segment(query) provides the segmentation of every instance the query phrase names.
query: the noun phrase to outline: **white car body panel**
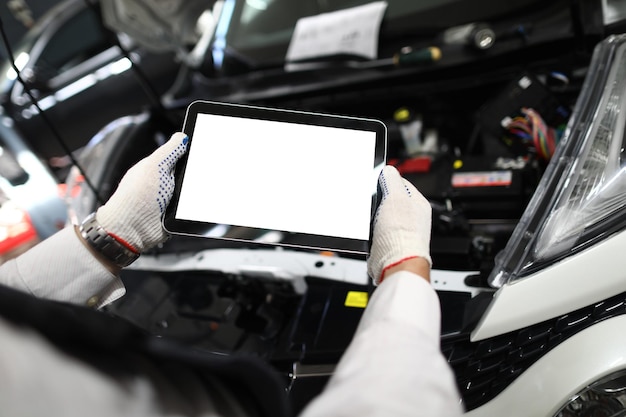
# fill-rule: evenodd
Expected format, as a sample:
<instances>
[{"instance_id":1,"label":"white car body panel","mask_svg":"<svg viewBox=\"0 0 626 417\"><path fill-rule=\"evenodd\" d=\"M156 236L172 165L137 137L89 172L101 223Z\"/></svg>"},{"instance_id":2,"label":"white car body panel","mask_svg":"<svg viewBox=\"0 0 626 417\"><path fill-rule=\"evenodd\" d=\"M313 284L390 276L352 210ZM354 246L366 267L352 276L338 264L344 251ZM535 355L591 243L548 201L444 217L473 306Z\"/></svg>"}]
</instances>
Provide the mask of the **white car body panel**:
<instances>
[{"instance_id":1,"label":"white car body panel","mask_svg":"<svg viewBox=\"0 0 626 417\"><path fill-rule=\"evenodd\" d=\"M144 254L127 269L166 271L201 270L256 276L260 278L291 280L297 293L304 294L307 288L303 278L310 276L359 285L368 285L369 281L366 262L362 260L330 256L314 253L300 252L277 249L208 249L191 255L187 253L176 255L171 254L154 256ZM485 290L465 285L466 276L478 273L469 271L451 271L434 269L431 273L431 283L436 290L472 293L472 297Z\"/></svg>"},{"instance_id":2,"label":"white car body panel","mask_svg":"<svg viewBox=\"0 0 626 417\"><path fill-rule=\"evenodd\" d=\"M626 291L626 258L624 250L626 246L626 230L590 248L542 270L536 274L504 286L495 293L494 299L471 335L472 341L478 341L532 325L567 313Z\"/></svg>"},{"instance_id":3,"label":"white car body panel","mask_svg":"<svg viewBox=\"0 0 626 417\"><path fill-rule=\"evenodd\" d=\"M571 398L588 385L613 372L626 368L626 316L620 316L603 321L576 334L563 342L542 357L517 378L499 395L484 405L466 413L467 417L552 417Z\"/></svg>"}]
</instances>

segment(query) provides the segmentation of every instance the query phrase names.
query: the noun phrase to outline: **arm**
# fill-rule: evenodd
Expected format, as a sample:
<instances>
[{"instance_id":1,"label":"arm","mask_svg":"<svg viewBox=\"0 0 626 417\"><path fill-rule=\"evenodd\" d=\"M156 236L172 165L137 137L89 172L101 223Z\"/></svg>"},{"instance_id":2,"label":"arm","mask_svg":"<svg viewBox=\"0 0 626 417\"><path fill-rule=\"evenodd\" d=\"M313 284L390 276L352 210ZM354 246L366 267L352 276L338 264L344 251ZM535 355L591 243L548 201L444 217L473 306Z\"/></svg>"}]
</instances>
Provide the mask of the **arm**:
<instances>
[{"instance_id":1,"label":"arm","mask_svg":"<svg viewBox=\"0 0 626 417\"><path fill-rule=\"evenodd\" d=\"M350 344L323 393L310 403L300 417L387 416L410 416L447 417L460 416L462 412L452 372L439 349L439 302L435 292L426 280L410 272L402 271L389 275L375 291Z\"/></svg>"},{"instance_id":2,"label":"arm","mask_svg":"<svg viewBox=\"0 0 626 417\"><path fill-rule=\"evenodd\" d=\"M401 178L395 169L386 166L380 178L383 198L377 214L368 266L369 273L377 287L372 296L351 342L324 391L307 406L300 417L337 416L460 416L462 410L452 372L440 351L440 305L435 291L429 284L431 262L429 251L431 212L429 203L412 185Z\"/></svg>"},{"instance_id":3,"label":"arm","mask_svg":"<svg viewBox=\"0 0 626 417\"><path fill-rule=\"evenodd\" d=\"M122 266L92 245L83 237L76 226L68 226L20 256L0 266L0 283L40 297L99 307L107 304L122 296L126 292L118 275ZM97 209L96 219L105 231L123 246L138 254L166 240L167 236L161 225L161 217L173 193L174 183L173 171L177 161L186 150L187 139L183 133L175 133L168 142L131 168L121 181L116 191L106 204Z\"/></svg>"},{"instance_id":4,"label":"arm","mask_svg":"<svg viewBox=\"0 0 626 417\"><path fill-rule=\"evenodd\" d=\"M71 302L96 307L109 303L122 296L125 292L124 287L117 275L95 257L91 253L81 241L74 227L69 226L43 241L20 256L4 263L0 268L0 283L19 290L29 293L38 297Z\"/></svg>"},{"instance_id":5,"label":"arm","mask_svg":"<svg viewBox=\"0 0 626 417\"><path fill-rule=\"evenodd\" d=\"M380 279L382 280L388 276L390 276L397 272L404 271L410 272L415 274L426 281L430 283L430 265L427 260L421 257L415 257L407 260L386 270L384 276Z\"/></svg>"}]
</instances>

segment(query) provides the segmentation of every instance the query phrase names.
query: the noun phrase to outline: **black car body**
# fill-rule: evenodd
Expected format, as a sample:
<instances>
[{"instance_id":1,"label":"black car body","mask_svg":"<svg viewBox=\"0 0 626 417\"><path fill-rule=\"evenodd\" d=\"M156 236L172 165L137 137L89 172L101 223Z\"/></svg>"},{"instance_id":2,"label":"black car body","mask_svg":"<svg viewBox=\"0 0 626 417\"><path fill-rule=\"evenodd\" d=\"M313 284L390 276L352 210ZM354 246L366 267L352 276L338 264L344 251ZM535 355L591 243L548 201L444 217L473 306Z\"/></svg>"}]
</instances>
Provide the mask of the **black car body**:
<instances>
[{"instance_id":1,"label":"black car body","mask_svg":"<svg viewBox=\"0 0 626 417\"><path fill-rule=\"evenodd\" d=\"M22 78L26 83L26 88L17 79L10 62L4 63L0 79L0 102L6 115L14 119L15 127L42 159L49 161L54 168L68 163L62 159L70 151L75 151L83 147L95 133L110 121L129 113L137 112L146 107L155 104L152 95L162 94L174 81L179 65L172 53L168 51L157 53L139 47L123 35L116 34L103 25L99 4L77 0L62 1L50 9L23 38L13 52L14 57ZM29 90L36 99L38 106L46 115L41 115L29 96ZM144 78L138 77L132 65L138 66ZM152 90L145 90L145 79ZM57 139L60 134L62 143Z\"/></svg>"}]
</instances>

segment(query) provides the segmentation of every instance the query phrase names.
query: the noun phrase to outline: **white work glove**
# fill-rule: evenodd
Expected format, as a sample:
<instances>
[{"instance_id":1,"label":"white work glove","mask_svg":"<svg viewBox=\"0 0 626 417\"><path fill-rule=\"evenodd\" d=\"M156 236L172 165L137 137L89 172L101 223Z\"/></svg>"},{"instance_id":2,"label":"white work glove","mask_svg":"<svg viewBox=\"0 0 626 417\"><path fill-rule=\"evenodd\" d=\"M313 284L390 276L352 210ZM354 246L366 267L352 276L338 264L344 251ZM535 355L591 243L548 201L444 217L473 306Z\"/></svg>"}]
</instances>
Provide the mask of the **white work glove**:
<instances>
[{"instance_id":1,"label":"white work glove","mask_svg":"<svg viewBox=\"0 0 626 417\"><path fill-rule=\"evenodd\" d=\"M149 249L167 240L168 235L164 230L161 223L163 214L173 194L175 182L174 177L174 169L177 161L187 150L188 137L183 133L177 132L172 135L168 142L164 144L148 156L129 169L120 182L115 192L107 202L97 210L96 219L109 234L128 243L139 253Z\"/></svg>"},{"instance_id":2,"label":"white work glove","mask_svg":"<svg viewBox=\"0 0 626 417\"><path fill-rule=\"evenodd\" d=\"M379 178L379 183L382 194L381 201L375 216L372 244L367 262L368 272L375 285L379 284L386 269L399 264L405 260L417 257L423 257L432 267L432 261L430 255L430 244L432 209L429 203L417 189L409 182L400 176L399 172L393 166L385 166Z\"/></svg>"}]
</instances>

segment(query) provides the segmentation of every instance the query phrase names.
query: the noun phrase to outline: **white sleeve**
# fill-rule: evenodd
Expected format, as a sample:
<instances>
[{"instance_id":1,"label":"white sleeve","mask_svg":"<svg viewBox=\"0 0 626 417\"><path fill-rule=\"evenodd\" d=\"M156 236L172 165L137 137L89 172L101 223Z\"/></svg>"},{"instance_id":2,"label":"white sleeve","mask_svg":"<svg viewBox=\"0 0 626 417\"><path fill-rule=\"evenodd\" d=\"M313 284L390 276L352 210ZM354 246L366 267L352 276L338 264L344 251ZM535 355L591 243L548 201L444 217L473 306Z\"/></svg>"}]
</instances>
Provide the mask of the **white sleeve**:
<instances>
[{"instance_id":1,"label":"white sleeve","mask_svg":"<svg viewBox=\"0 0 626 417\"><path fill-rule=\"evenodd\" d=\"M29 293L37 297L51 299L96 307L101 307L124 295L125 289L120 279L97 260L89 251L79 239L73 227L67 227L48 238L18 257L10 260L0 266L0 284Z\"/></svg>"},{"instance_id":2,"label":"white sleeve","mask_svg":"<svg viewBox=\"0 0 626 417\"><path fill-rule=\"evenodd\" d=\"M440 351L440 305L436 293L427 281L410 272L397 272L384 280L374 292L351 342L324 391L306 407L300 417L377 416L383 417L394 416L442 416L450 417L462 415L460 396L456 387L451 369Z\"/></svg>"}]
</instances>

